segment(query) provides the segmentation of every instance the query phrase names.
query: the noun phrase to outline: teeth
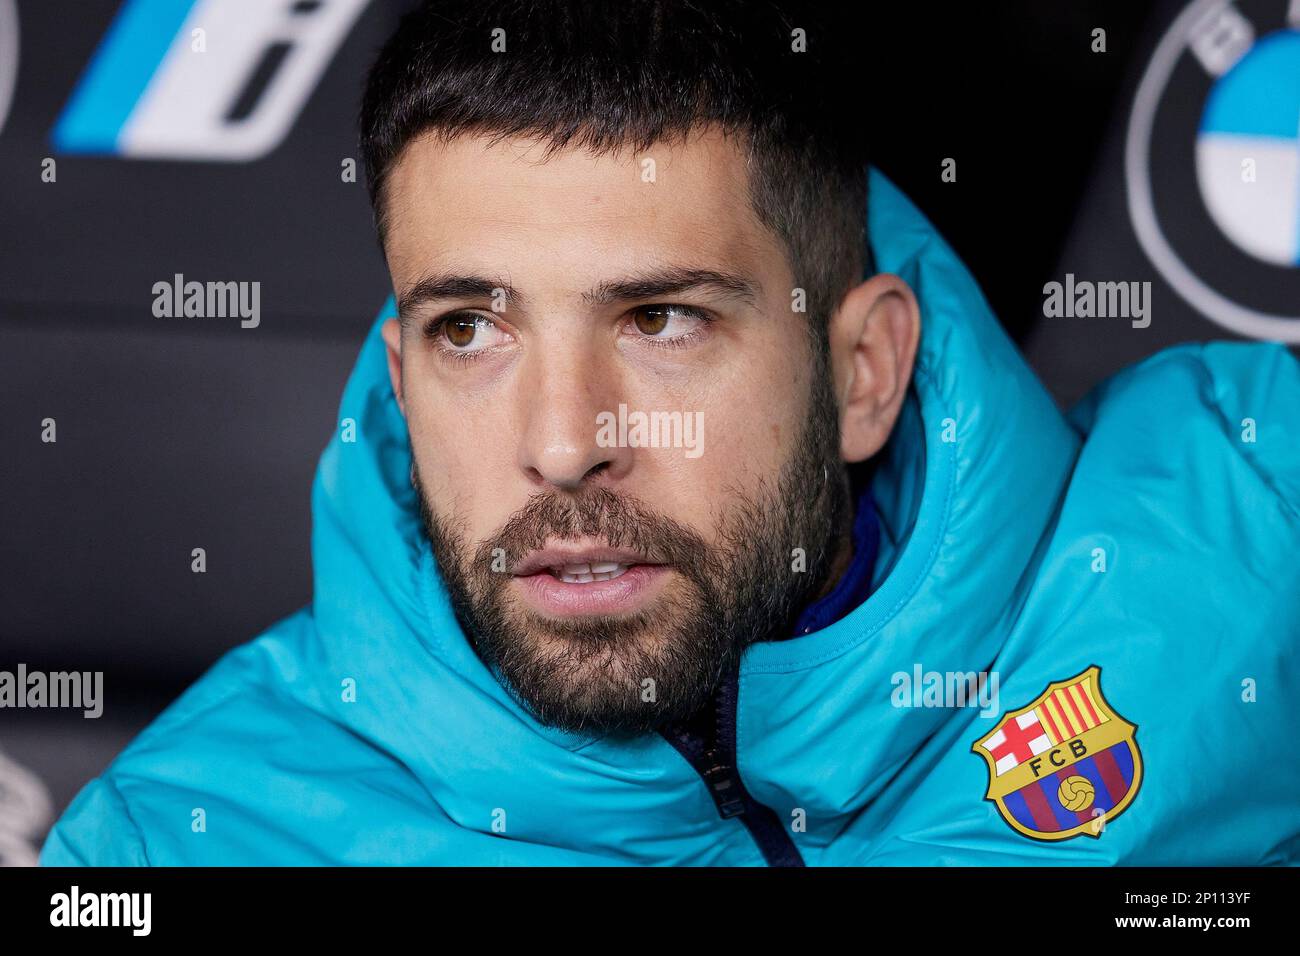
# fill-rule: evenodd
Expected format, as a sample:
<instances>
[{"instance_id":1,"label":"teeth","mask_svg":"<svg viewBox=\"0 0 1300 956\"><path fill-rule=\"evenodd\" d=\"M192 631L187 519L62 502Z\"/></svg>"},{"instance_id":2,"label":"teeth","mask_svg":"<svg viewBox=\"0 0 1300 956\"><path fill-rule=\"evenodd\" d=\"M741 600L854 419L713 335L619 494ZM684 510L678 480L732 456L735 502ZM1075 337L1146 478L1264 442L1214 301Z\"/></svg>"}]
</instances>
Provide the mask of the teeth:
<instances>
[{"instance_id":1,"label":"teeth","mask_svg":"<svg viewBox=\"0 0 1300 956\"><path fill-rule=\"evenodd\" d=\"M581 584L614 579L627 572L628 566L615 562L596 562L588 563L570 564L551 569L554 576L566 583L574 583Z\"/></svg>"}]
</instances>

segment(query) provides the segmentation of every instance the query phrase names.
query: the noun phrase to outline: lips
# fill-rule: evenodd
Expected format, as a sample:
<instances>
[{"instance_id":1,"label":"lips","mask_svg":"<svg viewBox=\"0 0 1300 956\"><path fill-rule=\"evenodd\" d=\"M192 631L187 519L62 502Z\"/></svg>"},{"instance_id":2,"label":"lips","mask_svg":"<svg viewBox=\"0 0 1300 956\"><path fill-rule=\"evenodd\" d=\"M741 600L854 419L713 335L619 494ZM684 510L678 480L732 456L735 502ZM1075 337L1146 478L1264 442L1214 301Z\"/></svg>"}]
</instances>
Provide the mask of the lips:
<instances>
[{"instance_id":1,"label":"lips","mask_svg":"<svg viewBox=\"0 0 1300 956\"><path fill-rule=\"evenodd\" d=\"M633 550L599 545L564 544L550 546L530 552L517 562L512 570L514 577L525 577L541 573L549 573L567 583L586 583L618 577L632 567L640 565L658 566L662 563Z\"/></svg>"},{"instance_id":2,"label":"lips","mask_svg":"<svg viewBox=\"0 0 1300 956\"><path fill-rule=\"evenodd\" d=\"M512 572L522 598L537 611L549 616L572 617L591 615L616 615L634 612L654 598L669 574L669 567L634 551L593 544L587 545L567 543L548 547L529 553L514 566Z\"/></svg>"}]
</instances>

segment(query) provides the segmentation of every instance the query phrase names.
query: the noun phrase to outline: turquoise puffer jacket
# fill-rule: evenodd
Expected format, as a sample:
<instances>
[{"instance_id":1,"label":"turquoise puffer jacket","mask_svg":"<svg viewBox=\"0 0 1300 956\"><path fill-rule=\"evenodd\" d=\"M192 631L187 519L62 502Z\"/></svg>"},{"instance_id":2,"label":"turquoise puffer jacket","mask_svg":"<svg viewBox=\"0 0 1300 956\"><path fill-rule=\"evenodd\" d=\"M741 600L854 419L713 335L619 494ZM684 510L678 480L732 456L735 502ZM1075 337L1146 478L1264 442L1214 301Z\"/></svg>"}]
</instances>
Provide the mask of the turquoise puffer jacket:
<instances>
[{"instance_id":1,"label":"turquoise puffer jacket","mask_svg":"<svg viewBox=\"0 0 1300 956\"><path fill-rule=\"evenodd\" d=\"M1283 347L1258 344L1191 344L1164 351L1105 383L1065 418L1004 335L967 271L909 200L873 171L868 229L879 270L900 274L918 294L924 324L913 387L874 484L883 533L872 597L825 630L747 650L737 684L736 769L750 795L770 811L807 865L1294 864L1300 857L1300 425L1300 367ZM765 864L765 855L742 815L724 819L693 766L658 734L627 743L539 726L480 664L458 626L419 529L404 423L394 402L377 323L364 343L339 411L356 422L356 442L330 441L313 487L315 596L310 606L224 656L82 790L46 839L43 865L300 864ZM952 696L986 673L983 701Z\"/></svg>"}]
</instances>

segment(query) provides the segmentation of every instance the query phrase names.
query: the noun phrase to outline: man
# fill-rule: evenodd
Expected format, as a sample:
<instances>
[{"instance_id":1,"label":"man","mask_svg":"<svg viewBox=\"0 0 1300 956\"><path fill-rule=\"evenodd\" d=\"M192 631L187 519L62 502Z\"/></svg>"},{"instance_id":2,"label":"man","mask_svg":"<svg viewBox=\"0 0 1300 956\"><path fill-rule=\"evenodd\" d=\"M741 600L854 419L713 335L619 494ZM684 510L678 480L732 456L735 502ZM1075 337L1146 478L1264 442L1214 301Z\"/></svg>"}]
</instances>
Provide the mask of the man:
<instances>
[{"instance_id":1,"label":"man","mask_svg":"<svg viewBox=\"0 0 1300 956\"><path fill-rule=\"evenodd\" d=\"M405 19L372 70L362 111L362 146L396 299L363 346L313 491L315 596L310 607L222 659L77 797L44 846L44 864L740 864L1288 863L1300 858L1300 761L1287 727L1300 603L1294 556L1300 537L1300 373L1282 348L1218 344L1169 350L1104 385L1066 420L1016 354L960 263L904 197L866 165L865 135L834 106L839 76L817 49L831 31L765 4L433 3Z\"/></svg>"}]
</instances>

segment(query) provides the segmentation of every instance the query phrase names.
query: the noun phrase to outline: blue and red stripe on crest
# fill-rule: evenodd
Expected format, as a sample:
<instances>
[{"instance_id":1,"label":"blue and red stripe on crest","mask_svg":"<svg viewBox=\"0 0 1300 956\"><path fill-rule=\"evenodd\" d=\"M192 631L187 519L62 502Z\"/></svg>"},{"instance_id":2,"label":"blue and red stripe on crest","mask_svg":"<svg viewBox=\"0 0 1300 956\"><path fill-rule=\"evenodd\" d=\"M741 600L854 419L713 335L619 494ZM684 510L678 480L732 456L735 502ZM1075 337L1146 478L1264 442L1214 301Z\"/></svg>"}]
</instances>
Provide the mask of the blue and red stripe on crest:
<instances>
[{"instance_id":1,"label":"blue and red stripe on crest","mask_svg":"<svg viewBox=\"0 0 1300 956\"><path fill-rule=\"evenodd\" d=\"M1015 820L1027 829L1045 833L1060 832L1091 821L1097 810L1110 812L1129 791L1133 780L1134 770L1132 755L1127 742L1119 742L1005 796L1002 801ZM1082 776L1093 784L1095 795L1093 803L1083 811L1069 811L1059 803L1058 792L1061 783L1070 776Z\"/></svg>"}]
</instances>

